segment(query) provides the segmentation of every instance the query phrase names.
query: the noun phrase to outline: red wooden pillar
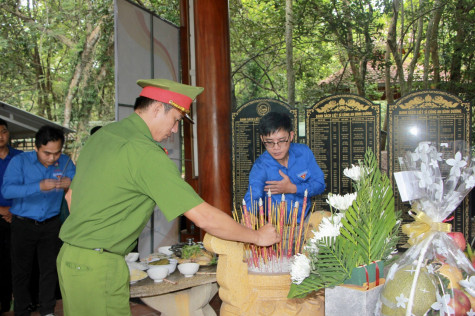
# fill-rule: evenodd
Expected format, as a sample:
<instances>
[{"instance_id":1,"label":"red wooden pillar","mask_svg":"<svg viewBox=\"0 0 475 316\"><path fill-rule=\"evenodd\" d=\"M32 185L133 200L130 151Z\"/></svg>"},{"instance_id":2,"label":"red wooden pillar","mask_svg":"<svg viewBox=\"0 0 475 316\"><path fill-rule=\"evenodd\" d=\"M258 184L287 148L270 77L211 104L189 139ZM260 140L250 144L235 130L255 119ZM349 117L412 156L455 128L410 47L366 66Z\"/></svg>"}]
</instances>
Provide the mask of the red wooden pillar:
<instances>
[{"instance_id":1,"label":"red wooden pillar","mask_svg":"<svg viewBox=\"0 0 475 316\"><path fill-rule=\"evenodd\" d=\"M194 18L196 49L196 69L197 85L205 88L204 92L198 97L196 108L197 114L198 166L199 170L198 185L200 195L205 201L229 214L231 213L232 196L231 163L231 83L229 37L228 0L194 0Z\"/></svg>"}]
</instances>

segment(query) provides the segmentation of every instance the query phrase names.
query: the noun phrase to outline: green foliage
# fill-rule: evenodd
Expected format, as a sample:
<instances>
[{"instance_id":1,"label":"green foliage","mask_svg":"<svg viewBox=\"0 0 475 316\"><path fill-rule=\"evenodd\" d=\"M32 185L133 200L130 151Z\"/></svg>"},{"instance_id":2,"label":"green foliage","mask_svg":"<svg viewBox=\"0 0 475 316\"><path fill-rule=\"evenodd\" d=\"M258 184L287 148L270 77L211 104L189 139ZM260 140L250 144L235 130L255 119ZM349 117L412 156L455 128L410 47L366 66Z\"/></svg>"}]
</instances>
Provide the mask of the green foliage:
<instances>
[{"instance_id":1,"label":"green foliage","mask_svg":"<svg viewBox=\"0 0 475 316\"><path fill-rule=\"evenodd\" d=\"M180 4L180 0L142 0L141 3L143 6L151 11L161 18L166 20L176 25L180 25L180 10L179 12Z\"/></svg>"},{"instance_id":2,"label":"green foliage","mask_svg":"<svg viewBox=\"0 0 475 316\"><path fill-rule=\"evenodd\" d=\"M230 12L230 32L232 76L234 88L234 92L238 106L254 98L265 97L287 101L286 55L285 38L285 1L267 1L231 0L229 4ZM323 96L323 92L317 83L338 69L338 51L333 42L324 40L317 33L319 26L305 8L309 6L306 2L294 1L293 34L293 63L296 79L296 102L301 109L309 106Z\"/></svg>"},{"instance_id":3,"label":"green foliage","mask_svg":"<svg viewBox=\"0 0 475 316\"><path fill-rule=\"evenodd\" d=\"M373 152L368 149L365 155L364 161L359 163L362 170L362 176L359 181L355 182L355 189L358 193L356 199L347 211L341 221L340 235L334 238L333 243L329 238L318 241L318 251L317 255L311 258L312 266L312 274L300 284L292 284L288 296L289 298L306 296L309 292L318 290L325 287L330 287L342 284L346 279L350 278L353 268L363 265L367 265L378 260L385 260L395 248L398 240L398 232L400 220L400 212L395 212L393 192L388 177L380 172L376 158Z\"/></svg>"},{"instance_id":4,"label":"green foliage","mask_svg":"<svg viewBox=\"0 0 475 316\"><path fill-rule=\"evenodd\" d=\"M340 233L357 247L360 254L357 265L369 264L374 261L381 260L387 258L397 243L398 221L400 214L394 211L394 200L392 188L388 177L380 172L376 158L372 151L367 150L363 164L364 169L369 171L369 173L364 173L357 185L358 195L356 200L350 208L346 211L345 216L342 220L343 227Z\"/></svg>"},{"instance_id":5,"label":"green foliage","mask_svg":"<svg viewBox=\"0 0 475 316\"><path fill-rule=\"evenodd\" d=\"M71 127L81 133L87 131L89 121L110 121L115 119L114 103L115 93L114 85L113 0L78 1L72 0L31 1L3 0L0 4L0 82L0 100L62 124L65 102L77 67L84 67L83 55L87 39L96 26L100 25L100 38L89 59L93 66L72 89L72 108ZM388 0L363 1L293 0L293 65L295 73L296 104L300 111L311 106L324 96L333 93L355 91L355 77L349 66L350 54L357 63L357 70L363 78L365 98L380 99L383 74L387 66L395 64L392 56L386 65L384 58L393 2ZM234 96L238 106L254 98L265 97L287 101L285 29L285 0L229 0L231 65ZM468 0L443 2L442 15L437 36L438 47L436 53L440 63L441 82L432 87L452 92L475 105L475 71L473 54L475 42L473 28L475 13ZM424 61L426 31L433 12L433 1L404 2L397 25L397 41L405 53L402 57L406 62L417 57L417 64L422 65ZM131 0L176 25L180 24L180 0ZM414 57L414 37L418 34L418 17L423 17L422 51ZM344 77L336 75L329 84L322 84L322 80L343 69L351 75ZM365 61L375 65L376 78L366 74ZM420 72L413 85L413 90L422 89L427 83L422 81ZM393 88L397 88L394 72L391 79Z\"/></svg>"}]
</instances>

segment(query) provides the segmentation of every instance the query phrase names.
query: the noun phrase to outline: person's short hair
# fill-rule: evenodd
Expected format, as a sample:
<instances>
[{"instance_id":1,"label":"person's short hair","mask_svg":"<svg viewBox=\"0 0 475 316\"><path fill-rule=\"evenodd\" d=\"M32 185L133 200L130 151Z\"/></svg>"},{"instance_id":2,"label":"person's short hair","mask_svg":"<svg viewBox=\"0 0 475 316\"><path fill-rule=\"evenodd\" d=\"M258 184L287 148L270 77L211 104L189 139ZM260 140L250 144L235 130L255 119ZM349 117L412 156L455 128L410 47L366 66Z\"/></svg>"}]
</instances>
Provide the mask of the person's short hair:
<instances>
[{"instance_id":1,"label":"person's short hair","mask_svg":"<svg viewBox=\"0 0 475 316\"><path fill-rule=\"evenodd\" d=\"M63 129L48 125L43 125L37 132L35 136L35 145L37 149L51 141L56 141L60 140L62 145L64 144L65 139Z\"/></svg>"},{"instance_id":2,"label":"person's short hair","mask_svg":"<svg viewBox=\"0 0 475 316\"><path fill-rule=\"evenodd\" d=\"M0 118L0 126L5 126L8 130L8 124L5 120Z\"/></svg>"},{"instance_id":3,"label":"person's short hair","mask_svg":"<svg viewBox=\"0 0 475 316\"><path fill-rule=\"evenodd\" d=\"M158 101L155 100L147 97L142 96L138 96L140 97L137 97L134 105L134 110L144 110L148 108L151 105L156 102L159 102L163 104L164 105L165 113L174 108L172 105Z\"/></svg>"},{"instance_id":4,"label":"person's short hair","mask_svg":"<svg viewBox=\"0 0 475 316\"><path fill-rule=\"evenodd\" d=\"M292 122L290 117L288 114L280 112L270 112L261 118L258 127L259 134L263 136L267 136L272 134L279 130L283 130L290 133L293 129L292 128Z\"/></svg>"}]
</instances>

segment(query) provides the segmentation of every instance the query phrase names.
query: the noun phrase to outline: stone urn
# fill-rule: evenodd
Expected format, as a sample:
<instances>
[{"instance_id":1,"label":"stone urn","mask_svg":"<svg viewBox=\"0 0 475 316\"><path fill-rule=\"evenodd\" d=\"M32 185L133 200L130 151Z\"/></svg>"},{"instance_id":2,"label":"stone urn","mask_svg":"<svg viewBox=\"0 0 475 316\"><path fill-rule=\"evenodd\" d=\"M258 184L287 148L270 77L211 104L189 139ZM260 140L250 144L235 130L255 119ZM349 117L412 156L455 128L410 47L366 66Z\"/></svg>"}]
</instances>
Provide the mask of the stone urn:
<instances>
[{"instance_id":1,"label":"stone urn","mask_svg":"<svg viewBox=\"0 0 475 316\"><path fill-rule=\"evenodd\" d=\"M244 243L228 241L206 234L203 241L206 249L219 255L217 267L217 280L219 287L219 294L222 301L220 316L237 315L299 315L324 316L325 311L324 302L324 290L312 293L305 298L291 299L287 298L291 283L290 273L261 273L249 272L247 263L243 260L244 256ZM330 212L316 212L311 215L310 222L310 227L317 227L324 215L328 216Z\"/></svg>"}]
</instances>

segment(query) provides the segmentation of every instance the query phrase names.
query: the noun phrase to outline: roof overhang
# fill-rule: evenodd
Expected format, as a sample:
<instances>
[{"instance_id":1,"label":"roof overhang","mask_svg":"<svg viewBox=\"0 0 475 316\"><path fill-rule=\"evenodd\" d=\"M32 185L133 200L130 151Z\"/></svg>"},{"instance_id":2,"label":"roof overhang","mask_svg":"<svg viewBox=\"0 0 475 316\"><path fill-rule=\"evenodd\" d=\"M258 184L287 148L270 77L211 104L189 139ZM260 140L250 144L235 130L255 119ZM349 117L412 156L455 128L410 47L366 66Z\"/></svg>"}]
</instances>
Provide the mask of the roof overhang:
<instances>
[{"instance_id":1,"label":"roof overhang","mask_svg":"<svg viewBox=\"0 0 475 316\"><path fill-rule=\"evenodd\" d=\"M0 101L0 118L4 119L8 124L8 128L10 132L10 138L15 139L34 138L36 133L41 126L47 125L54 126L63 130L65 134L76 132L74 130L67 128L39 116L34 115L26 111L17 108L4 102Z\"/></svg>"}]
</instances>

